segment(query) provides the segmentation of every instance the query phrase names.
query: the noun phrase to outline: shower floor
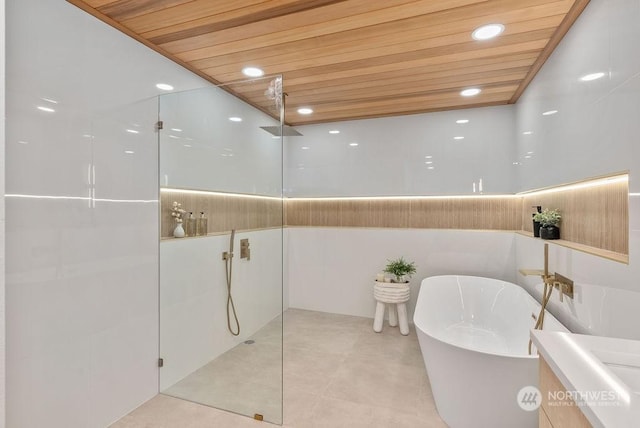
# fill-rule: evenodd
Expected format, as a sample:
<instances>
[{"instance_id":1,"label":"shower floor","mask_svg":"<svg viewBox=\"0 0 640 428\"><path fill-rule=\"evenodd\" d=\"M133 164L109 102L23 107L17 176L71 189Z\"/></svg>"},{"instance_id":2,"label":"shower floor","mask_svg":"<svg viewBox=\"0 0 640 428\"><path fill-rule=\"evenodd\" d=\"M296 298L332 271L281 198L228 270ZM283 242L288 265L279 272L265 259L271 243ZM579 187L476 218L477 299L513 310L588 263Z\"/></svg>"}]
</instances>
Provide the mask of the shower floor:
<instances>
[{"instance_id":1,"label":"shower floor","mask_svg":"<svg viewBox=\"0 0 640 428\"><path fill-rule=\"evenodd\" d=\"M385 325L382 333L373 333L372 319L293 309L284 312L284 426L289 428L340 427L358 428L446 427L436 412L414 327L408 337L402 336L398 329ZM261 347L280 346L278 332L280 324L279 318L268 325L253 337L257 342L249 346L242 344L187 377L165 392L178 396L187 396L203 403L206 397L216 396L216 405L224 404L235 411L253 414L257 403L246 403L250 396L260 397L255 388L262 388L263 398L280 397L279 382L267 381L271 378L280 379L279 364L272 364L273 371L252 372L251 367L264 367L259 360ZM186 428L207 427L234 428L269 426L249 418L165 395L158 395L114 424L111 428ZM230 396L229 391L238 389L226 388L219 381L222 374L224 379L233 379L244 386L247 392L246 396ZM270 406L261 406L267 420L271 411L276 417L279 413L279 400L272 400Z\"/></svg>"}]
</instances>

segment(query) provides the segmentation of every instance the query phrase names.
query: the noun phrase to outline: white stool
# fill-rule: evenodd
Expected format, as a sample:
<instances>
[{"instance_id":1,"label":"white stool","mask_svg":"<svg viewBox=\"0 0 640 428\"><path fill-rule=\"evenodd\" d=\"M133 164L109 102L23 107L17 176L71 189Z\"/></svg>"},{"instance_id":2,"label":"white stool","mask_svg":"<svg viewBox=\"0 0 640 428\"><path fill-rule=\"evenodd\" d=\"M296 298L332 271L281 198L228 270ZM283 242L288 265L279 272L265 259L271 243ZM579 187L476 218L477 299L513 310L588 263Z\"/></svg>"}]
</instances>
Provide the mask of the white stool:
<instances>
[{"instance_id":1,"label":"white stool","mask_svg":"<svg viewBox=\"0 0 640 428\"><path fill-rule=\"evenodd\" d=\"M388 283L376 281L374 287L374 297L377 302L376 310L374 319L373 330L378 333L382 331L385 308L385 305L388 305L389 311L389 325L393 327L400 325L400 331L402 335L408 335L409 331L406 306L405 302L410 299L410 288L408 283Z\"/></svg>"}]
</instances>

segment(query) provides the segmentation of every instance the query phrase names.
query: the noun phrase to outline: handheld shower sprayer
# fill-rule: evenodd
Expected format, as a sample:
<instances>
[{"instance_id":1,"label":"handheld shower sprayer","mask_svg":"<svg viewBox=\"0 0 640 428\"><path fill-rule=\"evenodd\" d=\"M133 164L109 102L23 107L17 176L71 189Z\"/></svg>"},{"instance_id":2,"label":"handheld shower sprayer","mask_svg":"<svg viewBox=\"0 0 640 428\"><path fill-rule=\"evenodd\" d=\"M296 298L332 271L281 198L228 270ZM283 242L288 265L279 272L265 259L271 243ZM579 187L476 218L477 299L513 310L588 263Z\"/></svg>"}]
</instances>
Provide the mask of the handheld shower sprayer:
<instances>
[{"instance_id":1,"label":"handheld shower sprayer","mask_svg":"<svg viewBox=\"0 0 640 428\"><path fill-rule=\"evenodd\" d=\"M240 333L240 326L231 292L232 283L233 254L235 234L235 229L232 229L230 237L229 250L228 252L223 252L223 260L225 261L225 265L227 289L227 305L226 310L228 331L233 335L237 337ZM231 313L235 321L236 329L234 330L231 325Z\"/></svg>"}]
</instances>

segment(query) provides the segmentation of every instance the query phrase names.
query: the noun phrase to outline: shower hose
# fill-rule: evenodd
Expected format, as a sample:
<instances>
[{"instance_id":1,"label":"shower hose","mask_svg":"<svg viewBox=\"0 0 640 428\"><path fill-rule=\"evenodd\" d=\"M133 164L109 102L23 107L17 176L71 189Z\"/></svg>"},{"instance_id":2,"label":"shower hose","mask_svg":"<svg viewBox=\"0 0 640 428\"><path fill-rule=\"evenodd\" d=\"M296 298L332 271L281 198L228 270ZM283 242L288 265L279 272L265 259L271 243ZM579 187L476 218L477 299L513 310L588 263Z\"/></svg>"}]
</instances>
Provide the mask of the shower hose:
<instances>
[{"instance_id":1,"label":"shower hose","mask_svg":"<svg viewBox=\"0 0 640 428\"><path fill-rule=\"evenodd\" d=\"M227 300L226 313L228 330L232 335L237 336L240 334L240 326L232 296L232 278L233 256L234 239L235 235L235 229L232 229L230 239L229 252L225 257L225 265L227 288ZM236 329L233 329L231 323L231 313L235 321Z\"/></svg>"},{"instance_id":2,"label":"shower hose","mask_svg":"<svg viewBox=\"0 0 640 428\"><path fill-rule=\"evenodd\" d=\"M540 311L535 324L534 329L538 329L543 330L544 318L546 306L550 298L553 291L553 286L550 286L545 280ZM533 354L532 353L532 341L533 340L529 339L528 350L529 355Z\"/></svg>"}]
</instances>

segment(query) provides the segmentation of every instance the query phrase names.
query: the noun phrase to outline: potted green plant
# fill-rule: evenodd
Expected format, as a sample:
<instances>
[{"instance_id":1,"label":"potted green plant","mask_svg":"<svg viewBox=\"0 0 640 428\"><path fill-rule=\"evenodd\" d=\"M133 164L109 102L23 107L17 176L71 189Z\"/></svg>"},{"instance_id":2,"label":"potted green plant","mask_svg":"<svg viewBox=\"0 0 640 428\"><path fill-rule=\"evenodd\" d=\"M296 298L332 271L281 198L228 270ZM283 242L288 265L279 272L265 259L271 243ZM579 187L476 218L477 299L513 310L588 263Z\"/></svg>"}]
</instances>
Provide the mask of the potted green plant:
<instances>
[{"instance_id":1,"label":"potted green plant","mask_svg":"<svg viewBox=\"0 0 640 428\"><path fill-rule=\"evenodd\" d=\"M536 221L540 222L541 226L540 231L540 237L543 239L547 239L551 240L560 238L560 234L559 225L561 221L561 215L558 209L545 209L540 213L535 214L533 218L535 222Z\"/></svg>"},{"instance_id":2,"label":"potted green plant","mask_svg":"<svg viewBox=\"0 0 640 428\"><path fill-rule=\"evenodd\" d=\"M392 282L401 283L407 283L409 278L416 272L415 262L409 262L405 261L403 257L399 258L394 260L389 260L383 272L395 275L395 280L392 279Z\"/></svg>"}]
</instances>

